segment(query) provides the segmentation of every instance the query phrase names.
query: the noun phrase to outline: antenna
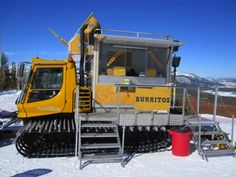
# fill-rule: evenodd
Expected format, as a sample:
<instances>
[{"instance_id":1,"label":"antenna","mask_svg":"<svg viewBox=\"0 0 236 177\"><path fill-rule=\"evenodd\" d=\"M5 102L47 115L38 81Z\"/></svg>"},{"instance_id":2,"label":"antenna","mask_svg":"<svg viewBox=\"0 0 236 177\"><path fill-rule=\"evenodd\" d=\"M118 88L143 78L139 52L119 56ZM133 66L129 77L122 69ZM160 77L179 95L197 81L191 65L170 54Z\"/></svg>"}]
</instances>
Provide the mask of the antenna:
<instances>
[{"instance_id":1,"label":"antenna","mask_svg":"<svg viewBox=\"0 0 236 177\"><path fill-rule=\"evenodd\" d=\"M60 36L54 31L49 27L48 28L48 29L51 33L52 34L63 44L67 46L68 46L68 42L63 38Z\"/></svg>"}]
</instances>

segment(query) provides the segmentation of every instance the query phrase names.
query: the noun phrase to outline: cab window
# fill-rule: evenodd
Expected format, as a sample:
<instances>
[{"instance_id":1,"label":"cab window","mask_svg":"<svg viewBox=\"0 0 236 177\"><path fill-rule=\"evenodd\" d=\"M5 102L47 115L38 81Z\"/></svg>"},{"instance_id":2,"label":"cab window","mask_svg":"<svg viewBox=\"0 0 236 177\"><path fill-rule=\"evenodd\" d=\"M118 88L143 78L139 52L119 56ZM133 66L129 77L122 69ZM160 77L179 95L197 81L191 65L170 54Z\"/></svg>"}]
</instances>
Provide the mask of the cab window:
<instances>
[{"instance_id":1,"label":"cab window","mask_svg":"<svg viewBox=\"0 0 236 177\"><path fill-rule=\"evenodd\" d=\"M58 94L62 85L63 77L63 68L38 68L35 73L32 84L32 90L30 94L28 102L32 102L44 100L49 99L53 97Z\"/></svg>"}]
</instances>

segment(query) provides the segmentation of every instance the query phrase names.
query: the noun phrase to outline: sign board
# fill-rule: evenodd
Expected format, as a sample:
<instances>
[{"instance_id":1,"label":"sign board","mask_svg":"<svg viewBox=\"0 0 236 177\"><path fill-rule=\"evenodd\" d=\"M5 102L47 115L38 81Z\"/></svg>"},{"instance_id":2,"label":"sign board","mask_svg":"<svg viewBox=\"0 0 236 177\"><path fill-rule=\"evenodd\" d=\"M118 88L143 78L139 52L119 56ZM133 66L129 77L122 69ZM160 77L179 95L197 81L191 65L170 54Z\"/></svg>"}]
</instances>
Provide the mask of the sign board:
<instances>
[{"instance_id":1,"label":"sign board","mask_svg":"<svg viewBox=\"0 0 236 177\"><path fill-rule=\"evenodd\" d=\"M169 111L170 107L171 97L171 89L168 87L157 87L153 88L136 88L135 103L135 110L140 111Z\"/></svg>"}]
</instances>

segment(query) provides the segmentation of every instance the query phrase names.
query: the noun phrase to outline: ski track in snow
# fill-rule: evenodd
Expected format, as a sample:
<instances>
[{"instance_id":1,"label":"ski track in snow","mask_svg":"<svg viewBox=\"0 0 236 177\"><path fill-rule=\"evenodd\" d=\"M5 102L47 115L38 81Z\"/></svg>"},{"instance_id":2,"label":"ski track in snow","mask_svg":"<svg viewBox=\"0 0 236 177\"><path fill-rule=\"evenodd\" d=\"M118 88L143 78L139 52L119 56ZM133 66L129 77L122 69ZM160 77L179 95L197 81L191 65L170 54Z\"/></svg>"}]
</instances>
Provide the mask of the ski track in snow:
<instances>
[{"instance_id":1,"label":"ski track in snow","mask_svg":"<svg viewBox=\"0 0 236 177\"><path fill-rule=\"evenodd\" d=\"M14 143L5 142L0 136L0 176L7 177L13 176L17 177L21 177L25 176L30 177L40 176L55 177L53 176L62 177L73 177L77 176L82 177L186 177L228 177L232 177L236 176L236 159L232 157L225 157L209 158L209 162L203 161L195 150L189 157L181 157L173 156L170 151L142 154L136 154L124 168L118 163L90 164L82 170L79 170L79 160L74 157L70 157L30 159L22 157L21 155L17 153ZM17 96L15 91L14 93L0 95L0 99L1 109L12 111L16 110L14 103ZM231 125L231 119L218 116L216 120L220 122L220 125L224 131L230 133ZM205 114L201 116L211 119L212 115ZM233 133L236 139L236 129ZM14 142L12 138L10 140Z\"/></svg>"}]
</instances>

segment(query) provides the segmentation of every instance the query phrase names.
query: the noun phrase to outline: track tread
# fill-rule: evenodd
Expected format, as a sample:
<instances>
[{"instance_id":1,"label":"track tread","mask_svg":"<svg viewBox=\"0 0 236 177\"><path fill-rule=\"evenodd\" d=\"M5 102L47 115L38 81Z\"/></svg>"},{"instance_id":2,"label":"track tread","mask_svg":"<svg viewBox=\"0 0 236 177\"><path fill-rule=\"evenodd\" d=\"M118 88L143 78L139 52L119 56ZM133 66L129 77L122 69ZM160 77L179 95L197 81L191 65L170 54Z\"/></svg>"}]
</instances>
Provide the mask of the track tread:
<instances>
[{"instance_id":1,"label":"track tread","mask_svg":"<svg viewBox=\"0 0 236 177\"><path fill-rule=\"evenodd\" d=\"M69 156L73 156L75 153L75 124L74 119L68 118L61 118L61 120L57 120L57 117L52 119L46 119L38 120L40 119L32 120L34 119L29 120L21 130L18 135L16 141L16 148L20 154L26 157L31 158L54 157ZM165 140L169 139L167 131L157 131L153 128L149 131L140 131L137 127L131 130L127 129L126 128L125 146L125 153L136 153L155 152L170 146L170 142ZM97 154L107 150L98 148L99 149L83 149L83 152L90 154L92 153ZM111 125L103 129L102 133L110 134L114 132ZM94 126L84 126L86 127L81 127L85 134L88 130L91 131L95 131ZM83 138L83 140L88 141L94 141L94 138ZM122 137L122 129L120 126L119 131L120 137ZM109 136L107 140L109 143ZM113 151L109 152L113 154Z\"/></svg>"}]
</instances>

